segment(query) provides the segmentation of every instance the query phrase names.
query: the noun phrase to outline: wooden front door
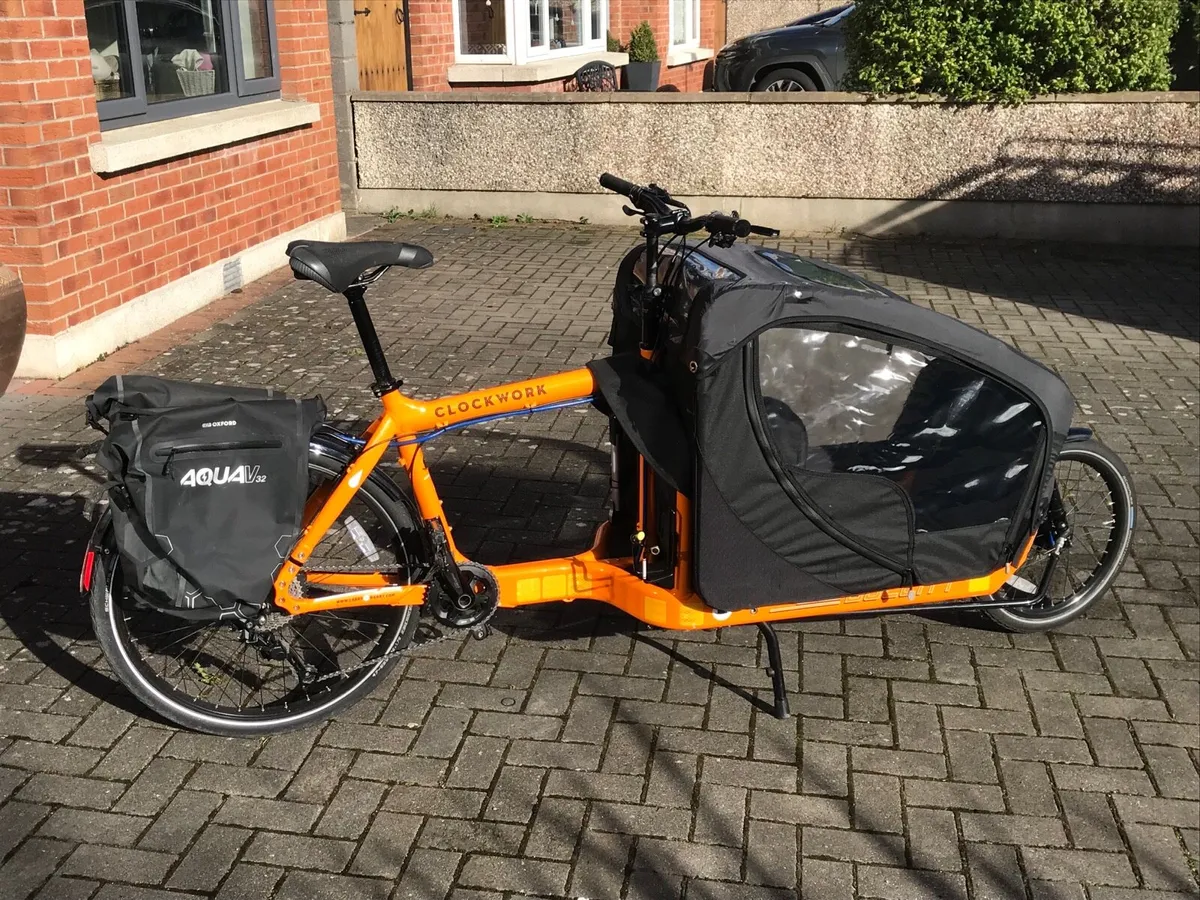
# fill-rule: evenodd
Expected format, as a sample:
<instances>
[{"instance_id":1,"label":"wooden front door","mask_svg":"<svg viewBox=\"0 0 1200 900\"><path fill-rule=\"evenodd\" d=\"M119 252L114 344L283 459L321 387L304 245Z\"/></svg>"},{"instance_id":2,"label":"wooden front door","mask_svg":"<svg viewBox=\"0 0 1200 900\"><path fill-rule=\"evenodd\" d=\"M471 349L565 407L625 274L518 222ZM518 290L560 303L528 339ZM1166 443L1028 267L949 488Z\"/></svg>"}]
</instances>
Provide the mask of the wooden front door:
<instances>
[{"instance_id":1,"label":"wooden front door","mask_svg":"<svg viewBox=\"0 0 1200 900\"><path fill-rule=\"evenodd\" d=\"M409 91L407 18L404 0L357 0L354 5L359 82L359 89L366 91Z\"/></svg>"}]
</instances>

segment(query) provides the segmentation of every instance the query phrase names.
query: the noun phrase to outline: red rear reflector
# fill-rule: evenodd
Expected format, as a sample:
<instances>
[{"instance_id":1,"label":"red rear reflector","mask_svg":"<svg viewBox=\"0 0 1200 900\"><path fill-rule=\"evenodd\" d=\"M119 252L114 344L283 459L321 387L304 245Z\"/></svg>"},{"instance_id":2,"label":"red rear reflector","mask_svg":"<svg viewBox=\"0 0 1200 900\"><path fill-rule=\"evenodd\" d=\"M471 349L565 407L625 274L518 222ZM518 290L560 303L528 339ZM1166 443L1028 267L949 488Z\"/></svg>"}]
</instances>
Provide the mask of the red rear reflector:
<instances>
[{"instance_id":1,"label":"red rear reflector","mask_svg":"<svg viewBox=\"0 0 1200 900\"><path fill-rule=\"evenodd\" d=\"M80 579L80 593L90 592L95 559L95 550L89 547L85 554Z\"/></svg>"}]
</instances>

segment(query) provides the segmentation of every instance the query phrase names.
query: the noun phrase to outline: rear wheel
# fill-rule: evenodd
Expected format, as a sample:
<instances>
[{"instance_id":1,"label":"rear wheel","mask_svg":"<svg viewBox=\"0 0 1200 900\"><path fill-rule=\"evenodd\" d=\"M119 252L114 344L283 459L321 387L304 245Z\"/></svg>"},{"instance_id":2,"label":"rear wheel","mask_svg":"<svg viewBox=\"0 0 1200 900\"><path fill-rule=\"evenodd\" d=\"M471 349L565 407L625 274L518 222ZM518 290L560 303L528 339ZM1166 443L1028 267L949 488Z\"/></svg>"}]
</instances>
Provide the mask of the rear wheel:
<instances>
[{"instance_id":1,"label":"rear wheel","mask_svg":"<svg viewBox=\"0 0 1200 900\"><path fill-rule=\"evenodd\" d=\"M820 91L819 87L810 76L801 70L790 68L783 68L770 71L759 79L753 87L753 91L778 92L791 92Z\"/></svg>"},{"instance_id":2,"label":"rear wheel","mask_svg":"<svg viewBox=\"0 0 1200 900\"><path fill-rule=\"evenodd\" d=\"M106 537L90 596L91 615L99 643L115 675L141 702L170 721L187 728L220 735L243 736L282 732L322 721L367 695L399 660L382 658L408 645L417 626L418 606L372 607L313 613L278 621L276 629L247 629L244 621L190 621L165 613L134 598L125 590L111 532ZM393 572L403 584L418 558L414 521L404 504L397 501L384 476L374 472L312 554L311 568L349 567ZM310 494L339 477L341 464L322 453L309 451Z\"/></svg>"},{"instance_id":3,"label":"rear wheel","mask_svg":"<svg viewBox=\"0 0 1200 900\"><path fill-rule=\"evenodd\" d=\"M1097 440L1067 444L1055 465L1055 491L1047 518L1040 529L1026 563L996 596L1003 599L1041 598L1027 606L988 610L988 615L1002 627L1015 632L1043 632L1079 617L1106 592L1117 576L1127 556L1133 535L1135 499L1130 473L1119 457Z\"/></svg>"}]
</instances>

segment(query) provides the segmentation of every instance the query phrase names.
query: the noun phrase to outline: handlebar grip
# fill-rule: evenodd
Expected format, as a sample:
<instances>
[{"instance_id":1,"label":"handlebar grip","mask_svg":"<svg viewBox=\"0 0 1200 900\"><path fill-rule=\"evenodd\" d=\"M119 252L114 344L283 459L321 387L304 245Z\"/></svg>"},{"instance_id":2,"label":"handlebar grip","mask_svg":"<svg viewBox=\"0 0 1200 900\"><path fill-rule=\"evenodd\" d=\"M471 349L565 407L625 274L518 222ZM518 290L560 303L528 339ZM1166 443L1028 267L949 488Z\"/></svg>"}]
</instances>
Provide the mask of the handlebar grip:
<instances>
[{"instance_id":1,"label":"handlebar grip","mask_svg":"<svg viewBox=\"0 0 1200 900\"><path fill-rule=\"evenodd\" d=\"M741 238L747 237L751 232L753 227L749 221L735 216L717 212L713 212L706 217L706 229L713 234L726 234Z\"/></svg>"},{"instance_id":2,"label":"handlebar grip","mask_svg":"<svg viewBox=\"0 0 1200 900\"><path fill-rule=\"evenodd\" d=\"M604 173L599 176L599 183L604 188L632 199L632 195L638 186L628 181L610 173Z\"/></svg>"}]
</instances>

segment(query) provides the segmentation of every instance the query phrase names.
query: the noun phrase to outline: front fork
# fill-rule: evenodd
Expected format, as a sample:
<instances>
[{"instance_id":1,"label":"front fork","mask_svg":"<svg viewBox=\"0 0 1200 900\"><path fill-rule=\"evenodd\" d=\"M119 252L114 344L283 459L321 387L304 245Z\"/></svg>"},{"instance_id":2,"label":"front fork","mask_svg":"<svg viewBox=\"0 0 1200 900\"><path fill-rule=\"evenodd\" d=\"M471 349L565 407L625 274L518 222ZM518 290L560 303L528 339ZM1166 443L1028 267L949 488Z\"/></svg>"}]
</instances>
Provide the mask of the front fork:
<instances>
[{"instance_id":1,"label":"front fork","mask_svg":"<svg viewBox=\"0 0 1200 900\"><path fill-rule=\"evenodd\" d=\"M1039 603L1045 599L1060 561L1062 552L1069 547L1073 536L1070 520L1058 486L1055 485L1048 507L1046 519L1035 540L1035 546L1046 552L1046 566L1039 580L1035 597L1030 603Z\"/></svg>"}]
</instances>

